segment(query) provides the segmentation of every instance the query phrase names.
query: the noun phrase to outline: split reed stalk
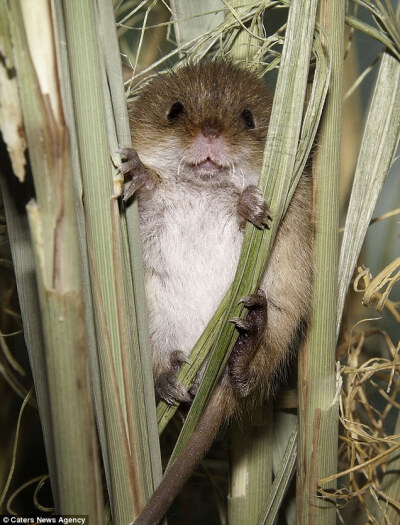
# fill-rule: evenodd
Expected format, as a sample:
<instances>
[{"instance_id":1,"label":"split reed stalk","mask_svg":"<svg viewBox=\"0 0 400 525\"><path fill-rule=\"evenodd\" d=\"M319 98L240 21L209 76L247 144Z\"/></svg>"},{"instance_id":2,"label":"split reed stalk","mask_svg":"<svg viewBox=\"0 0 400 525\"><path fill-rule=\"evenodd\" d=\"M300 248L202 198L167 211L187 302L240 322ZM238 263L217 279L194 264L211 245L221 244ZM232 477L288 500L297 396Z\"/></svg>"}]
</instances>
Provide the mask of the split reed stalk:
<instances>
[{"instance_id":1,"label":"split reed stalk","mask_svg":"<svg viewBox=\"0 0 400 525\"><path fill-rule=\"evenodd\" d=\"M54 34L50 10L46 2L38 2L32 9L23 2L9 3L7 14L20 95L21 105L35 188L35 200L28 201L27 208L34 258L40 310L34 314L40 315L44 344L44 361L35 378L41 384L37 387L46 393L49 411L42 414L49 420L45 423L48 444L51 439L50 452L52 483L58 511L67 514L88 514L95 520L103 520L103 505L100 464L97 452L94 416L90 387L79 258L70 154L70 141L63 114L56 62ZM40 21L41 32L26 29L32 19ZM15 194L11 199L19 199Z\"/></svg>"}]
</instances>

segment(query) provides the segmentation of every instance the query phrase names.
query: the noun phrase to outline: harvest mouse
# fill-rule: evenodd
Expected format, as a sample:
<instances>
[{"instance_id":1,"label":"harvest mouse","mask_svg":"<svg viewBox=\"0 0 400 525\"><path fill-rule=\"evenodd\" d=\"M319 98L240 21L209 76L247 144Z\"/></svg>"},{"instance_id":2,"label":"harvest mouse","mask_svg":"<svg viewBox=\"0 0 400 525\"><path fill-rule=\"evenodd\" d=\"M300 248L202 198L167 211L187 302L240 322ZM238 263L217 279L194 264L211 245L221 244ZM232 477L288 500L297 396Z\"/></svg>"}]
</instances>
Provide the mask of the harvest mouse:
<instances>
[{"instance_id":1,"label":"harvest mouse","mask_svg":"<svg viewBox=\"0 0 400 525\"><path fill-rule=\"evenodd\" d=\"M258 228L267 227L272 218L257 185L261 169L272 101L263 81L249 71L224 60L186 65L174 71L157 75L146 84L133 105L131 126L133 150L122 150L127 160L121 167L122 172L131 172L133 180L124 198L138 198L140 227L143 243L145 283L149 315L149 329L155 384L158 395L169 403L190 402L192 396L177 379L177 373L232 283L240 253L246 221L250 221ZM306 172L301 178L287 211L279 227L271 255L257 294L242 298L248 313L244 320L235 320L239 334L225 370L190 441L167 472L155 493L134 523L138 525L153 525L158 523L192 471L207 451L222 423L243 405L267 396L273 391L277 376L284 366L301 325L307 322L310 315L313 272L311 210L311 178Z\"/></svg>"}]
</instances>

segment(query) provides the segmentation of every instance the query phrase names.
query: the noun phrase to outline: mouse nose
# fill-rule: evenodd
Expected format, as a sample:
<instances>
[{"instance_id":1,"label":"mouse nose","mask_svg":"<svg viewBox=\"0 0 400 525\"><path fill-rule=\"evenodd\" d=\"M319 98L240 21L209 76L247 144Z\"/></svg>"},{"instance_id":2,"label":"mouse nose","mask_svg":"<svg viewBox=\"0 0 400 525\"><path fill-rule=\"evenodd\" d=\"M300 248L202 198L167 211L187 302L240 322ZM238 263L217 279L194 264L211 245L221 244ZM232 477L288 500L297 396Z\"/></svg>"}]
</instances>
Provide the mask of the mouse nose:
<instances>
[{"instance_id":1,"label":"mouse nose","mask_svg":"<svg viewBox=\"0 0 400 525\"><path fill-rule=\"evenodd\" d=\"M216 122L207 122L202 126L201 131L204 137L208 138L209 139L214 139L220 136L220 135L222 131L222 126Z\"/></svg>"}]
</instances>

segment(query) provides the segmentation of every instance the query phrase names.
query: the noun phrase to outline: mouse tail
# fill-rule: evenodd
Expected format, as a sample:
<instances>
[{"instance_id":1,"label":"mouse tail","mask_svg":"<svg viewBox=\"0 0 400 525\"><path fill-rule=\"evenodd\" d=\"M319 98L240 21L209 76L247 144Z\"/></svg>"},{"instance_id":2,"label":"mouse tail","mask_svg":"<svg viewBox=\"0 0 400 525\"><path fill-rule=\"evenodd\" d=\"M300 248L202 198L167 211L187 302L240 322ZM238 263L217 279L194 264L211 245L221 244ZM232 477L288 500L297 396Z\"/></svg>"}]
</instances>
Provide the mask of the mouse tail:
<instances>
[{"instance_id":1,"label":"mouse tail","mask_svg":"<svg viewBox=\"0 0 400 525\"><path fill-rule=\"evenodd\" d=\"M187 443L163 477L159 485L140 514L133 523L133 525L157 525L163 517L174 500L196 467L205 455L212 444L222 424L229 418L233 411L234 407L227 407L225 402L221 405L219 391L217 395L213 394L197 425L196 429Z\"/></svg>"}]
</instances>

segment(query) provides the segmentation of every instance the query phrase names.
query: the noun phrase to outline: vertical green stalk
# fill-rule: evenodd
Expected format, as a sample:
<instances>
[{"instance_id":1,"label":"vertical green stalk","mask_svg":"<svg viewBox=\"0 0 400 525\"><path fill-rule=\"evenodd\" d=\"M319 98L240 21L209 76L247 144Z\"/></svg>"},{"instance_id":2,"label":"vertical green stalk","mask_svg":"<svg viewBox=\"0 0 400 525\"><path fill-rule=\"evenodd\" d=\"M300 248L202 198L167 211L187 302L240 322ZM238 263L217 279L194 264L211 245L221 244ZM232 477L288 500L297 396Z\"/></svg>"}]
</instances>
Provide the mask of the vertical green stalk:
<instances>
[{"instance_id":1,"label":"vertical green stalk","mask_svg":"<svg viewBox=\"0 0 400 525\"><path fill-rule=\"evenodd\" d=\"M124 286L129 319L124 324L128 331L129 344L125 351L127 403L133 423L133 434L130 438L133 442L142 474L142 487L147 501L161 477L162 472L158 429L156 416L151 354L148 334L147 313L144 283L144 276L137 199L127 208L121 203L120 216L122 253L124 258L123 264L126 271L124 279L129 286ZM106 107L108 134L111 151L116 152L120 147L131 147L131 139L126 98L123 86L122 68L119 64L120 54L112 1L98 0L98 18L100 30L100 41L105 72L103 76L103 89Z\"/></svg>"},{"instance_id":2,"label":"vertical green stalk","mask_svg":"<svg viewBox=\"0 0 400 525\"><path fill-rule=\"evenodd\" d=\"M334 524L336 520L336 511L333 505L318 498L318 479L337 471L338 424L338 402L336 396L335 354L336 336L337 284L338 244L338 215L341 127L342 85L344 24L345 1L331 2L323 0L320 4L320 22L326 33L327 45L332 47L332 69L331 82L320 130L318 154L314 165L316 206L315 269L313 308L310 337L301 355L299 371L299 420L300 424L298 468L297 472L298 524Z\"/></svg>"},{"instance_id":3,"label":"vertical green stalk","mask_svg":"<svg viewBox=\"0 0 400 525\"><path fill-rule=\"evenodd\" d=\"M119 498L124 499L123 492L113 486L118 483L127 483L132 486L126 493L129 501L132 493L137 494L135 514L148 498L161 476L161 465L157 427L155 417L153 384L148 341L140 241L138 231L137 208L134 204L127 209L118 210L118 201L111 198L113 174L115 189L120 185L116 168L111 163L111 156L116 164L120 161L116 153L119 147L128 147L130 143L130 134L125 94L123 89L122 72L112 1L102 1L97 4L95 24L97 31L91 51L98 54L91 63L100 62L102 99L97 89L98 98L90 98L91 82L86 85L89 99L85 102L93 105L91 109L96 115L103 110L106 128L96 126L91 130L86 128L93 141L82 142L82 135L76 136L75 109L87 111L73 96L71 77L87 75L86 55L82 55L82 60L74 60L69 63L69 49L64 43L68 40L65 33L64 14L61 3L55 3L55 16L58 27L58 51L62 65L63 96L73 147L73 156L76 198L76 210L80 235L81 263L84 280L86 319L90 337L89 344L92 378L96 410L96 416L107 484L111 494L117 493ZM113 315L118 324L109 319L97 319L97 335L102 351L98 351L94 322L94 305L96 301L92 296L91 284L95 283L97 276L93 274L93 254L90 260L91 239L87 234L87 223L97 219L91 216L86 222L85 216L88 212L80 197L82 193L81 158L103 157L105 150L108 161L102 165L104 175L101 181L109 188L110 193L104 192L105 200L96 210L111 210L112 234L97 239L96 248L104 241L108 246L113 240L115 261L109 261L110 251L96 252L109 273L102 278L112 287L114 283L118 309ZM108 330L118 329L122 348L108 345ZM122 478L115 477L115 471L122 462L129 469ZM99 185L99 172L94 176L85 177L86 184ZM104 144L105 128L108 141ZM129 479L128 472L133 472L134 476ZM93 35L93 31L88 31L85 36ZM115 360L110 356L113 348ZM91 21L81 20L83 25ZM98 35L100 47L96 46Z\"/></svg>"},{"instance_id":4,"label":"vertical green stalk","mask_svg":"<svg viewBox=\"0 0 400 525\"><path fill-rule=\"evenodd\" d=\"M83 184L86 235L97 344L96 352L92 354L94 362L93 370L100 369L100 398L96 403L102 403L101 417L102 446L106 448L104 455L109 494L114 524L124 524L130 522L143 506L154 482L149 457L148 439L143 439L135 415L135 403L141 399L135 389L139 384L133 381L134 371L140 369L140 361L133 349L138 347L138 335L136 331L134 300L132 296L132 281L126 247L125 228L120 226L120 214L118 200L113 197L113 176L117 172L111 161L112 150L116 148L117 133L110 121L113 103L107 90L102 56L99 51L97 12L93 2L68 1L63 3L65 18L66 32L79 157ZM114 144L110 145L109 137L114 135ZM117 52L115 58L120 69L119 57ZM115 30L108 33L115 38ZM121 114L126 117L126 110Z\"/></svg>"},{"instance_id":5,"label":"vertical green stalk","mask_svg":"<svg viewBox=\"0 0 400 525\"><path fill-rule=\"evenodd\" d=\"M245 425L233 424L232 429L230 488L228 502L228 521L230 525L252 524L256 523L264 506L266 496L271 488L273 473L273 448L272 403L264 403L263 406L257 408ZM239 23L232 31L230 38L232 45L230 52L233 59L242 62L248 67L258 72L258 61L261 41L257 37L263 36L261 26L263 22L262 16L258 16L253 19L247 32ZM229 6L226 10L226 21L232 23L240 16L236 9L247 4L242 0L229 0Z\"/></svg>"},{"instance_id":6,"label":"vertical green stalk","mask_svg":"<svg viewBox=\"0 0 400 525\"><path fill-rule=\"evenodd\" d=\"M100 371L96 357L97 352L96 336L94 322L94 312L90 284L89 265L87 249L86 229L84 215L84 206L81 198L82 192L82 181L75 121L68 56L68 49L65 45L66 40L64 15L61 2L55 2L54 7L54 12L53 16L57 27L56 38L56 48L59 64L64 113L69 132L71 147L71 163L73 174L75 194L75 210L79 235L80 261L82 280L82 287L84 296L85 316L91 375L91 383L93 392L96 415L96 421L105 470L106 479L109 485L109 461L105 435L105 420L104 409L101 397L101 382Z\"/></svg>"},{"instance_id":7,"label":"vertical green stalk","mask_svg":"<svg viewBox=\"0 0 400 525\"><path fill-rule=\"evenodd\" d=\"M297 448L298 426L296 420L296 415L280 413L279 416L278 428L274 427L274 441L276 441L281 437L285 438L278 443L275 443L275 447L274 452L278 451L279 457L279 468L276 469L276 474L270 490L265 500L260 518L256 525L273 525L276 521L277 516L287 489L294 475L297 456ZM288 524L294 524L296 508L294 498L288 502L283 510ZM287 441L286 449L282 452L282 448L285 441ZM274 426L277 423L275 419ZM284 430L283 435L280 433Z\"/></svg>"},{"instance_id":8,"label":"vertical green stalk","mask_svg":"<svg viewBox=\"0 0 400 525\"><path fill-rule=\"evenodd\" d=\"M235 424L232 430L232 454L231 469L230 492L228 502L228 521L230 525L245 523L249 525L257 523L272 484L273 436L273 428L272 407L270 403L265 403L252 413L251 421L246 421L244 425Z\"/></svg>"},{"instance_id":9,"label":"vertical green stalk","mask_svg":"<svg viewBox=\"0 0 400 525\"><path fill-rule=\"evenodd\" d=\"M27 209L35 262L40 311L44 340L44 377L35 376L35 381L41 382L39 389L47 388L50 412L42 415L47 417L46 428L50 423L52 444L49 452L54 455L56 470L54 474L57 511L66 514L89 514L91 520L98 522L103 520L103 504L99 461L90 388L79 261L78 237L74 204L69 135L65 123L58 80L57 61L54 52L54 32L49 4L41 1L31 7L23 0L8 3L8 15L25 129L35 188L35 199L28 202ZM29 26L32 17L41 22L40 34Z\"/></svg>"}]
</instances>

